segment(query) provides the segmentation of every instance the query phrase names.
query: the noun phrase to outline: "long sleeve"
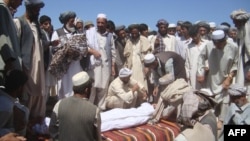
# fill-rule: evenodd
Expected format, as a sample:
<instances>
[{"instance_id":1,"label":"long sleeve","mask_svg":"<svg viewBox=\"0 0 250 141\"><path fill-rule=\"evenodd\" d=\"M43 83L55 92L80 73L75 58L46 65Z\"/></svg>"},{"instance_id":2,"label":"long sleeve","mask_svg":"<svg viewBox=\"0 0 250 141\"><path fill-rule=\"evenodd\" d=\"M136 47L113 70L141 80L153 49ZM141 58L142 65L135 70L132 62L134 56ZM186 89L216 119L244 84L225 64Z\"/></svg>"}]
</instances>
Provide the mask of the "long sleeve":
<instances>
[{"instance_id":1,"label":"long sleeve","mask_svg":"<svg viewBox=\"0 0 250 141\"><path fill-rule=\"evenodd\" d=\"M109 89L110 89L109 92L111 91L112 93L113 94L123 100L123 101L127 103L131 103L134 98L132 90L125 91L125 89L118 83L113 83L113 85L111 85ZM108 93L108 97L109 95L111 93ZM114 96L114 95L110 95L110 96Z\"/></svg>"},{"instance_id":2,"label":"long sleeve","mask_svg":"<svg viewBox=\"0 0 250 141\"><path fill-rule=\"evenodd\" d=\"M208 57L207 48L209 46L206 45L202 50L198 58L197 69L197 75L200 76L204 76L205 74L205 65L206 67L205 62L206 61Z\"/></svg>"}]
</instances>

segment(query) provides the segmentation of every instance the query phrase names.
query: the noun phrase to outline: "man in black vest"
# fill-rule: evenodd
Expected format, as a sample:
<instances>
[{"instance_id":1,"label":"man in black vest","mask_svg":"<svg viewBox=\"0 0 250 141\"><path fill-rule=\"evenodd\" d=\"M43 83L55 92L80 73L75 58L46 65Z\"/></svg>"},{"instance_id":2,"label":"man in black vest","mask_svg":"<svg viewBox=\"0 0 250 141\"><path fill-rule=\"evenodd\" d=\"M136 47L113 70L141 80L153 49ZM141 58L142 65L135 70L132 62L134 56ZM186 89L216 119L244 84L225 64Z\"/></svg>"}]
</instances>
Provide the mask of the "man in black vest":
<instances>
[{"instance_id":1,"label":"man in black vest","mask_svg":"<svg viewBox=\"0 0 250 141\"><path fill-rule=\"evenodd\" d=\"M144 58L144 66L150 68L153 74L154 87L153 94L154 98L154 102L157 102L159 97L159 94L162 89L163 91L165 87L159 89L159 82L161 77L166 76L164 77L168 80L164 80L164 82L166 85L170 83L179 78L182 78L186 80L186 74L184 65L185 63L184 59L181 56L174 52L170 51L164 51L166 52L161 52L154 55L155 54L147 54Z\"/></svg>"},{"instance_id":2,"label":"man in black vest","mask_svg":"<svg viewBox=\"0 0 250 141\"><path fill-rule=\"evenodd\" d=\"M88 74L84 71L75 74L72 79L74 95L60 100L58 101L53 110L49 127L50 135L51 133L52 138L56 139L57 138L61 141L101 141L100 130L101 121L100 112L99 108L92 103L88 101L91 91L92 81Z\"/></svg>"}]
</instances>

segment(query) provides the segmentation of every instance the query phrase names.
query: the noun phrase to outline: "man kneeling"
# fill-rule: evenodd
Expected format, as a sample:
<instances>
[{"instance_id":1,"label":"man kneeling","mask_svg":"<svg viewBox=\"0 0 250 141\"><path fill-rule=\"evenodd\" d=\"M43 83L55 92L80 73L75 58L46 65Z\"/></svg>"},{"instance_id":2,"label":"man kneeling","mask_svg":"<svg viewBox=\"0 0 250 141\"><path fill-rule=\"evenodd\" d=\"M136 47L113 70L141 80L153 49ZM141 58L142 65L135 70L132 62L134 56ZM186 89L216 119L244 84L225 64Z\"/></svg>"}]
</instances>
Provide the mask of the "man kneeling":
<instances>
[{"instance_id":1,"label":"man kneeling","mask_svg":"<svg viewBox=\"0 0 250 141\"><path fill-rule=\"evenodd\" d=\"M142 84L131 78L130 79L132 72L130 69L126 68L122 68L119 72L119 77L118 77L112 81L109 87L107 97L105 98L106 108L106 109L121 108L128 108L137 107L147 99L147 92Z\"/></svg>"}]
</instances>

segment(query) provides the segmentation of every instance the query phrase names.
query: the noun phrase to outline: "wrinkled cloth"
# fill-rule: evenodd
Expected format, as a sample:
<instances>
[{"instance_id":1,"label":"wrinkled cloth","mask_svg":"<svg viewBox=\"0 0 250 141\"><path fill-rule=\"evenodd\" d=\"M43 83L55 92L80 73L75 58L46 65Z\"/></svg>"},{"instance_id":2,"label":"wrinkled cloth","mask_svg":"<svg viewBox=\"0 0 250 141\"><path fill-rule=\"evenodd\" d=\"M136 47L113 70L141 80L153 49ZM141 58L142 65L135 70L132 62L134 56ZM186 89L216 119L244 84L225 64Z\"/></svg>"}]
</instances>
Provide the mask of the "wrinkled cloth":
<instances>
[{"instance_id":1,"label":"wrinkled cloth","mask_svg":"<svg viewBox=\"0 0 250 141\"><path fill-rule=\"evenodd\" d=\"M161 94L161 97L166 101L173 102L177 101L183 97L181 96L182 97L178 97L178 95L183 95L183 94L192 90L192 87L183 79L178 79L176 80L172 83L167 86L167 88L165 88Z\"/></svg>"},{"instance_id":2,"label":"wrinkled cloth","mask_svg":"<svg viewBox=\"0 0 250 141\"><path fill-rule=\"evenodd\" d=\"M192 115L198 110L199 100L197 95L193 93L187 93L183 95L183 103L181 111L181 117L184 121L185 120L191 119Z\"/></svg>"},{"instance_id":3,"label":"wrinkled cloth","mask_svg":"<svg viewBox=\"0 0 250 141\"><path fill-rule=\"evenodd\" d=\"M140 125L146 123L151 116L154 111L154 109L152 105L148 103L142 103L140 107L136 108L125 109L117 108L104 112L101 113L101 132L102 132L114 129L121 129L128 128L133 126Z\"/></svg>"},{"instance_id":4,"label":"wrinkled cloth","mask_svg":"<svg viewBox=\"0 0 250 141\"><path fill-rule=\"evenodd\" d=\"M159 120L161 117L165 107L173 106L176 108L177 108L181 101L184 93L188 93L192 92L192 88L185 80L181 78L176 80L167 86L161 93L161 98L159 99L154 112L152 120L154 123L159 121ZM166 102L169 105L165 105ZM173 111L172 109L170 112ZM166 115L168 114L166 113L165 113Z\"/></svg>"},{"instance_id":5,"label":"wrinkled cloth","mask_svg":"<svg viewBox=\"0 0 250 141\"><path fill-rule=\"evenodd\" d=\"M49 72L53 75L58 79L61 79L62 77L67 71L71 62L74 60L78 60L87 53L87 46L88 48L86 37L84 34L77 34L72 37L72 39L68 40L68 43L67 43L62 47L56 51L49 66Z\"/></svg>"}]
</instances>

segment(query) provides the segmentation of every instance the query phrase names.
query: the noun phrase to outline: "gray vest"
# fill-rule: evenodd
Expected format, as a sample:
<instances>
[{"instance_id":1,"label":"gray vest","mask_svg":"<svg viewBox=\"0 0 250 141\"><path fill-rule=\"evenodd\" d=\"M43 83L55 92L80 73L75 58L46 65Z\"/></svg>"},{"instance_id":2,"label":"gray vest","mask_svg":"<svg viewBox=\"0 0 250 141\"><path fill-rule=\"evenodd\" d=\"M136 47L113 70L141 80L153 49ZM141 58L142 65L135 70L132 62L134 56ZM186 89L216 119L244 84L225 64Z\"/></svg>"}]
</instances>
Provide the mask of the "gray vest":
<instances>
[{"instance_id":1,"label":"gray vest","mask_svg":"<svg viewBox=\"0 0 250 141\"><path fill-rule=\"evenodd\" d=\"M91 103L89 101L71 96L73 97L66 98L62 100L59 106L58 112L59 126L59 141L96 141L98 136L97 135L97 131L95 126L94 126L97 107Z\"/></svg>"},{"instance_id":2,"label":"gray vest","mask_svg":"<svg viewBox=\"0 0 250 141\"><path fill-rule=\"evenodd\" d=\"M21 34L20 39L21 55L24 66L28 69L32 68L31 67L32 55L33 51L34 37L33 32L30 27L26 20L25 16L18 17L19 20L21 25ZM39 36L41 36L40 28L37 28L38 33L40 34ZM37 23L38 25L38 22Z\"/></svg>"}]
</instances>

